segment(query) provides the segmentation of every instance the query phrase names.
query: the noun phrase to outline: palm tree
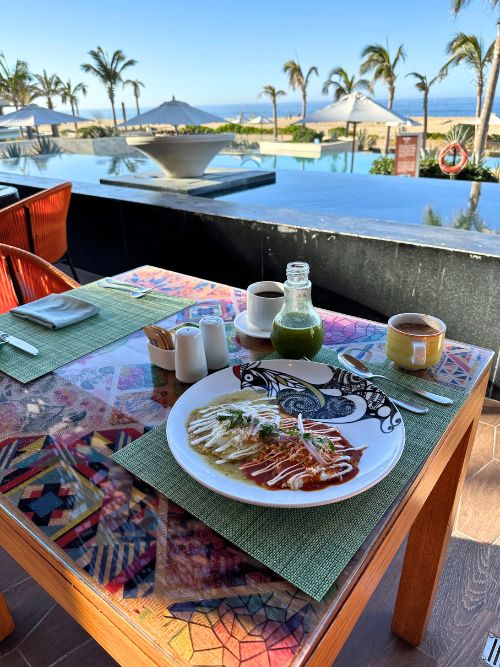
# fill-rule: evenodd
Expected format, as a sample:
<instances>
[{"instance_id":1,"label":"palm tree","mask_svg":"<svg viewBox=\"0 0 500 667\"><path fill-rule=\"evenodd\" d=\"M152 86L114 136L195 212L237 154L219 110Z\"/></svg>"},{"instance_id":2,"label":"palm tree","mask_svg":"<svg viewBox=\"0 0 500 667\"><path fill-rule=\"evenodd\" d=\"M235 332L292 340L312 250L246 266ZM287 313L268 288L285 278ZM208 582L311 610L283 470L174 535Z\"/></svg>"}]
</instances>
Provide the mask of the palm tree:
<instances>
[{"instance_id":1,"label":"palm tree","mask_svg":"<svg viewBox=\"0 0 500 667\"><path fill-rule=\"evenodd\" d=\"M479 162L483 154L486 142L490 116L492 109L498 80L500 69L500 21L497 16L496 22L497 34L494 42L490 73L485 96L480 115L480 120L475 137L474 144L474 161ZM461 9L468 5L471 0L451 0L451 5L455 15L459 13ZM500 0L488 0L492 10L500 6Z\"/></svg>"},{"instance_id":2,"label":"palm tree","mask_svg":"<svg viewBox=\"0 0 500 667\"><path fill-rule=\"evenodd\" d=\"M278 136L277 115L277 101L278 97L286 96L286 92L282 90L278 90L273 86L269 84L269 85L264 86L258 97L266 96L270 98L272 104L273 110L274 137L275 142Z\"/></svg>"},{"instance_id":3,"label":"palm tree","mask_svg":"<svg viewBox=\"0 0 500 667\"><path fill-rule=\"evenodd\" d=\"M29 70L29 66L25 61L17 60L14 68L10 68L7 63L4 54L0 52L0 92L14 105L16 109L26 106L39 96L37 91L32 82L33 78ZM27 126L28 139L33 139L33 129Z\"/></svg>"},{"instance_id":4,"label":"palm tree","mask_svg":"<svg viewBox=\"0 0 500 667\"><path fill-rule=\"evenodd\" d=\"M406 54L402 43L397 50L395 57L391 58L388 45L385 47L379 44L366 45L360 56L364 59L360 67L360 73L365 74L372 71L372 85L378 82L381 82L387 85L389 94L388 104L388 108L392 109L395 93L395 85L397 77L396 71L398 64L406 59ZM387 126L385 145L384 153L388 152L390 133L390 126Z\"/></svg>"},{"instance_id":5,"label":"palm tree","mask_svg":"<svg viewBox=\"0 0 500 667\"><path fill-rule=\"evenodd\" d=\"M84 72L92 74L99 78L105 87L112 107L113 121L115 129L117 129L117 122L115 108L115 92L117 84L123 82L122 76L123 70L134 65L138 62L133 59L127 59L122 50L115 50L110 58L99 45L96 49L90 50L89 53L94 63L85 63L81 66Z\"/></svg>"},{"instance_id":6,"label":"palm tree","mask_svg":"<svg viewBox=\"0 0 500 667\"><path fill-rule=\"evenodd\" d=\"M54 109L53 96L60 95L63 83L57 74L48 75L45 69L44 69L42 74L35 74L34 79L36 80L35 89L39 96L45 98L47 102L47 107L50 109ZM58 137L59 135L58 125L51 125L53 137Z\"/></svg>"},{"instance_id":7,"label":"palm tree","mask_svg":"<svg viewBox=\"0 0 500 667\"><path fill-rule=\"evenodd\" d=\"M494 41L485 52L483 40L474 35L461 32L453 37L446 47L446 52L450 57L441 70L442 73L447 74L450 67L457 66L463 63L474 71L476 88L476 117L480 116L486 69L492 59L494 46Z\"/></svg>"},{"instance_id":8,"label":"palm tree","mask_svg":"<svg viewBox=\"0 0 500 667\"><path fill-rule=\"evenodd\" d=\"M143 87L144 89L144 83L139 80L135 80L127 79L122 85L129 85L132 87L135 100L136 103L137 115L140 115L139 99L140 97L140 88Z\"/></svg>"},{"instance_id":9,"label":"palm tree","mask_svg":"<svg viewBox=\"0 0 500 667\"><path fill-rule=\"evenodd\" d=\"M25 61L17 60L14 68L10 68L7 63L4 54L0 52L0 92L18 109L26 102L27 104L38 96L36 93L32 83L33 78L29 70L29 66ZM25 101L30 98L28 102Z\"/></svg>"},{"instance_id":10,"label":"palm tree","mask_svg":"<svg viewBox=\"0 0 500 667\"><path fill-rule=\"evenodd\" d=\"M69 103L74 116L79 116L78 95L81 94L86 97L88 86L81 82L73 86L69 78L67 82L62 84L60 94L63 105ZM78 135L78 125L75 120L75 131Z\"/></svg>"},{"instance_id":11,"label":"palm tree","mask_svg":"<svg viewBox=\"0 0 500 667\"><path fill-rule=\"evenodd\" d=\"M334 100L337 101L346 95L359 91L364 90L370 93L373 92L371 83L366 79L356 79L354 75L350 76L345 69L341 67L337 67L330 70L328 78L323 84L322 93L326 96L329 92L330 87L333 87L334 93ZM346 122L346 134L348 134L349 126L349 122Z\"/></svg>"},{"instance_id":12,"label":"palm tree","mask_svg":"<svg viewBox=\"0 0 500 667\"><path fill-rule=\"evenodd\" d=\"M428 80L427 76L414 71L406 75L413 77L416 81L415 86L419 91L423 93L423 99L424 121L422 137L422 148L425 152L427 136L428 114L428 100L430 88L437 82L441 80L446 75L441 71L440 73L430 80Z\"/></svg>"},{"instance_id":13,"label":"palm tree","mask_svg":"<svg viewBox=\"0 0 500 667\"><path fill-rule=\"evenodd\" d=\"M301 90L302 104L301 117L305 119L307 107L307 88L309 84L310 77L314 74L319 75L317 66L311 66L307 72L306 76L304 77L301 66L297 61L290 60L285 63L283 69L284 73L288 75L289 83L292 90Z\"/></svg>"}]
</instances>

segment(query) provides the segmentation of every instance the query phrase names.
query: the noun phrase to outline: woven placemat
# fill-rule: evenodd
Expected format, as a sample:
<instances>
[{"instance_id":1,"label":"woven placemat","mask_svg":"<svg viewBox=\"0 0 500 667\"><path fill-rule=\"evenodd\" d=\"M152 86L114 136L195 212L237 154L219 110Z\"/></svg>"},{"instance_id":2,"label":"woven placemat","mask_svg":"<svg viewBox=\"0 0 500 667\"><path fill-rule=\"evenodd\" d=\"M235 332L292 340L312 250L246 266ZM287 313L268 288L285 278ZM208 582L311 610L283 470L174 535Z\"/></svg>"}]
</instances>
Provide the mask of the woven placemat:
<instances>
[{"instance_id":1,"label":"woven placemat","mask_svg":"<svg viewBox=\"0 0 500 667\"><path fill-rule=\"evenodd\" d=\"M182 470L170 452L163 425L147 433L112 456L114 460L188 511L223 536L317 600L324 596L378 522L412 477L416 474L466 399L466 394L439 385L439 393L454 399L454 405L444 407L425 401L430 411L425 417L404 412L403 417L406 430L406 442L403 454L398 464L388 476L373 488L355 497L329 506L299 509L277 509L252 506L227 499L201 486ZM335 365L336 354L325 350L316 359ZM436 383L417 380L418 387L436 391ZM394 387L390 394L398 398L409 398L407 393Z\"/></svg>"},{"instance_id":2,"label":"woven placemat","mask_svg":"<svg viewBox=\"0 0 500 667\"><path fill-rule=\"evenodd\" d=\"M6 313L0 316L0 330L23 339L38 348L39 356L32 356L9 345L3 345L0 350L0 370L23 383L31 381L83 356L191 305L194 301L170 296L153 291L140 299L132 298L127 292L101 288L94 283L67 292L101 307L100 313L86 320L59 330L53 330Z\"/></svg>"}]
</instances>

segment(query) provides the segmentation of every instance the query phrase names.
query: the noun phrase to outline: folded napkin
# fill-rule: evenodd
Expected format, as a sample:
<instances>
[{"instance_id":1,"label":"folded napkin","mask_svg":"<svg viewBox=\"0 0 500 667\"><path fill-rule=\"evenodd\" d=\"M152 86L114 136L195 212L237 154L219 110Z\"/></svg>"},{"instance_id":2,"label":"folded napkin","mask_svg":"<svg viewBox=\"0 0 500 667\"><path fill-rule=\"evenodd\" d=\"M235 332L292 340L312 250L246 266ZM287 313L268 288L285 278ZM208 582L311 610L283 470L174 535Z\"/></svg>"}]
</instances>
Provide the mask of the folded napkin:
<instances>
[{"instance_id":1,"label":"folded napkin","mask_svg":"<svg viewBox=\"0 0 500 667\"><path fill-rule=\"evenodd\" d=\"M82 299L65 294L51 294L36 301L11 309L10 313L14 315L41 325L54 329L59 329L79 322L95 315L100 311L99 307Z\"/></svg>"}]
</instances>

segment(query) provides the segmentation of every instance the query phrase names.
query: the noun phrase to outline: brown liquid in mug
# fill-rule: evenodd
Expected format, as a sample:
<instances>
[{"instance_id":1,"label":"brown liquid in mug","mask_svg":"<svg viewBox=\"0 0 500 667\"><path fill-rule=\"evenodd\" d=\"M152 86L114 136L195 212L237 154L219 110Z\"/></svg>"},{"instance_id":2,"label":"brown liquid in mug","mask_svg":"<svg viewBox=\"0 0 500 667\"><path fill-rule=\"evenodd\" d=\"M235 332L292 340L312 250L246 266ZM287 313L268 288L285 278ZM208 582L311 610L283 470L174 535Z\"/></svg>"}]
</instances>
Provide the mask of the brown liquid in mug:
<instances>
[{"instance_id":1,"label":"brown liquid in mug","mask_svg":"<svg viewBox=\"0 0 500 667\"><path fill-rule=\"evenodd\" d=\"M393 325L395 329L403 333L411 334L419 336L426 336L438 334L440 331L425 323L419 322L404 322Z\"/></svg>"},{"instance_id":2,"label":"brown liquid in mug","mask_svg":"<svg viewBox=\"0 0 500 667\"><path fill-rule=\"evenodd\" d=\"M255 297L256 296L267 298L276 298L283 297L283 292L269 291L263 291L261 292L255 293Z\"/></svg>"}]
</instances>

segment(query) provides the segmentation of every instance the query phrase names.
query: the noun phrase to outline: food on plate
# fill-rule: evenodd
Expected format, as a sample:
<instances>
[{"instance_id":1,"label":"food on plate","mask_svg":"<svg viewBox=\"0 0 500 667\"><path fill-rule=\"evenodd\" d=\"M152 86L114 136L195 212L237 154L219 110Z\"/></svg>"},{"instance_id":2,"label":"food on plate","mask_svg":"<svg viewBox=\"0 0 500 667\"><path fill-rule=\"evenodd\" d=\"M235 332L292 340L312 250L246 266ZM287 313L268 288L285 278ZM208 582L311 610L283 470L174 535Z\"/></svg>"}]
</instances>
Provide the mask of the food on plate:
<instances>
[{"instance_id":1,"label":"food on plate","mask_svg":"<svg viewBox=\"0 0 500 667\"><path fill-rule=\"evenodd\" d=\"M191 446L207 457L210 462L228 475L249 481L270 490L315 490L334 484L345 483L357 475L360 461L365 447L353 447L341 433L337 427L312 420L292 417L280 413L278 402L264 392L250 389L226 395L191 413L186 426Z\"/></svg>"}]
</instances>

